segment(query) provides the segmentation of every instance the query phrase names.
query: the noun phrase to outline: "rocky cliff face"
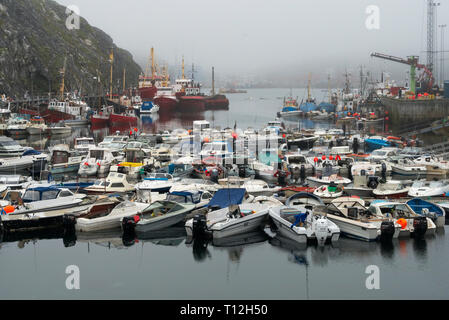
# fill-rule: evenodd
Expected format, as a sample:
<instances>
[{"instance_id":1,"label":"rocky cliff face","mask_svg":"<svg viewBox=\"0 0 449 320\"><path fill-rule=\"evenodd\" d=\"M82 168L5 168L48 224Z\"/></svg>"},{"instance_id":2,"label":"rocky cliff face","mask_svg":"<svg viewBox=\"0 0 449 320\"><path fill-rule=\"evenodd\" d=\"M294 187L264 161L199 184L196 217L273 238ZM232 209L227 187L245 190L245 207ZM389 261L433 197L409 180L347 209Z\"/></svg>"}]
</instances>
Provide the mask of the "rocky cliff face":
<instances>
[{"instance_id":1,"label":"rocky cliff face","mask_svg":"<svg viewBox=\"0 0 449 320\"><path fill-rule=\"evenodd\" d=\"M71 13L66 14L66 8L51 0L0 0L0 92L20 99L27 92L34 95L46 95L50 90L54 93L59 91L62 77L60 72L66 59L65 87L67 91L81 90L82 94L95 94L102 91L104 95L109 88L110 68L109 58L112 47L114 52L113 81L115 88L114 93L122 89L123 72L126 67L126 87L137 86L137 79L142 70L134 61L132 55L128 52L115 46L111 37L97 28L90 26L85 19L80 18L79 29L68 30L66 22L69 17L69 23L76 23L75 19L70 19ZM101 82L100 86L94 78L98 74Z\"/></svg>"}]
</instances>

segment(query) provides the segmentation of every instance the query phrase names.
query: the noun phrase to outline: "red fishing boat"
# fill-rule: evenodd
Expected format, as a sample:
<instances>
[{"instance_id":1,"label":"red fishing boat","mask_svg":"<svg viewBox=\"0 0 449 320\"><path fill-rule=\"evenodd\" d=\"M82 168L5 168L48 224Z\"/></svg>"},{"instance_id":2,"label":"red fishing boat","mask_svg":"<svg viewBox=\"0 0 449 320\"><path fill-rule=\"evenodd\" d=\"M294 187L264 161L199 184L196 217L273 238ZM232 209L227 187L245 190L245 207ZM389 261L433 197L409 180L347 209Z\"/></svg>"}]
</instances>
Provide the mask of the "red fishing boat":
<instances>
[{"instance_id":1,"label":"red fishing boat","mask_svg":"<svg viewBox=\"0 0 449 320\"><path fill-rule=\"evenodd\" d=\"M100 111L95 113L91 115L91 125L96 127L105 126L109 123L110 117L113 107L109 106L111 107L103 107Z\"/></svg>"},{"instance_id":2,"label":"red fishing boat","mask_svg":"<svg viewBox=\"0 0 449 320\"><path fill-rule=\"evenodd\" d=\"M154 102L158 107L159 105L159 112L162 112L173 111L178 103L178 100L175 95L159 95L154 98Z\"/></svg>"},{"instance_id":3,"label":"red fishing boat","mask_svg":"<svg viewBox=\"0 0 449 320\"><path fill-rule=\"evenodd\" d=\"M227 99L225 95L221 95L217 94L218 95L208 96L205 97L205 101L206 105L205 106L207 110L228 110L229 108L229 100Z\"/></svg>"},{"instance_id":4,"label":"red fishing boat","mask_svg":"<svg viewBox=\"0 0 449 320\"><path fill-rule=\"evenodd\" d=\"M110 116L109 123L111 126L119 124L137 125L137 117L133 108L128 108L125 113L121 114L112 113Z\"/></svg>"}]
</instances>

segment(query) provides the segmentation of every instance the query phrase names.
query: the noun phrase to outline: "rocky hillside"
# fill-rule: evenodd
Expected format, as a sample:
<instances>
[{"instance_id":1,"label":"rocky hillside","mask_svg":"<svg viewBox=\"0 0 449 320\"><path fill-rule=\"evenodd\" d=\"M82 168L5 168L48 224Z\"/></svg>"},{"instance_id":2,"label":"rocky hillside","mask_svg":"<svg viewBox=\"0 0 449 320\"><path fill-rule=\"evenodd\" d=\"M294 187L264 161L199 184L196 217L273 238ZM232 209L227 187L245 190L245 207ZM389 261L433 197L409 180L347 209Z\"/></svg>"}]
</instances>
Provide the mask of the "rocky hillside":
<instances>
[{"instance_id":1,"label":"rocky hillside","mask_svg":"<svg viewBox=\"0 0 449 320\"><path fill-rule=\"evenodd\" d=\"M142 70L134 61L130 53L114 45L112 38L97 28L90 26L84 18L80 19L79 29L69 30L66 25L66 21L70 14L66 14L66 8L51 0L0 0L0 93L21 98L27 92L34 95L48 94L50 87L52 92L58 92L61 81L61 72L66 58L66 72L65 83L67 91L81 90L85 94L95 94L103 88L103 95L109 86L110 70L109 56L112 47L114 51L114 68L113 79L116 87L115 92L122 87L123 71L126 67L126 87L136 86L138 77ZM94 78L98 75L103 85L99 86Z\"/></svg>"}]
</instances>

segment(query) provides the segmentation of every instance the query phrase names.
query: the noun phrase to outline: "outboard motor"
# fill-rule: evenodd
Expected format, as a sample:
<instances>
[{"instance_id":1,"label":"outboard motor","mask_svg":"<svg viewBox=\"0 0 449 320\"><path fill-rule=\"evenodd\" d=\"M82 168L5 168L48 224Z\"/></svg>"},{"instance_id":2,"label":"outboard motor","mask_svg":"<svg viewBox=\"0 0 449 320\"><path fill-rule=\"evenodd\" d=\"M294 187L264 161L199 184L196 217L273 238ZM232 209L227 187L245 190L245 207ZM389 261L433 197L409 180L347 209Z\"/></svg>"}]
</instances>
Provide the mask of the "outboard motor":
<instances>
[{"instance_id":1,"label":"outboard motor","mask_svg":"<svg viewBox=\"0 0 449 320\"><path fill-rule=\"evenodd\" d=\"M385 163L383 162L381 165L381 176L383 181L387 181L386 180L387 167Z\"/></svg>"},{"instance_id":2,"label":"outboard motor","mask_svg":"<svg viewBox=\"0 0 449 320\"><path fill-rule=\"evenodd\" d=\"M358 152L359 146L358 138L354 138L353 140L353 144L352 146L354 155L355 154L359 153Z\"/></svg>"},{"instance_id":3,"label":"outboard motor","mask_svg":"<svg viewBox=\"0 0 449 320\"><path fill-rule=\"evenodd\" d=\"M193 219L193 224L192 228L193 236L194 238L198 237L203 238L207 237L207 223L206 216L202 215L195 215Z\"/></svg>"},{"instance_id":4,"label":"outboard motor","mask_svg":"<svg viewBox=\"0 0 449 320\"><path fill-rule=\"evenodd\" d=\"M328 223L327 219L321 217L315 221L316 226L315 231L315 235L319 246L320 245L324 245L326 241L328 234Z\"/></svg>"},{"instance_id":5,"label":"outboard motor","mask_svg":"<svg viewBox=\"0 0 449 320\"><path fill-rule=\"evenodd\" d=\"M421 214L425 217L427 217L434 221L436 221L437 217L437 214L432 212L427 208L423 208L421 212Z\"/></svg>"},{"instance_id":6,"label":"outboard motor","mask_svg":"<svg viewBox=\"0 0 449 320\"><path fill-rule=\"evenodd\" d=\"M246 178L246 170L245 166L239 166L238 169L238 173L240 178Z\"/></svg>"},{"instance_id":7,"label":"outboard motor","mask_svg":"<svg viewBox=\"0 0 449 320\"><path fill-rule=\"evenodd\" d=\"M378 181L378 177L374 176L370 176L369 178L368 176L368 181L367 186L372 189L376 189L377 188L379 183Z\"/></svg>"},{"instance_id":8,"label":"outboard motor","mask_svg":"<svg viewBox=\"0 0 449 320\"><path fill-rule=\"evenodd\" d=\"M62 218L62 224L64 228L68 230L73 229L76 223L76 218L74 215L68 214L64 214Z\"/></svg>"},{"instance_id":9,"label":"outboard motor","mask_svg":"<svg viewBox=\"0 0 449 320\"><path fill-rule=\"evenodd\" d=\"M384 221L381 223L380 232L381 232L380 236L380 240L383 241L391 241L395 232L395 227L394 222L390 221Z\"/></svg>"},{"instance_id":10,"label":"outboard motor","mask_svg":"<svg viewBox=\"0 0 449 320\"><path fill-rule=\"evenodd\" d=\"M413 219L414 236L415 238L422 237L426 233L428 226L426 217L417 217Z\"/></svg>"},{"instance_id":11,"label":"outboard motor","mask_svg":"<svg viewBox=\"0 0 449 320\"><path fill-rule=\"evenodd\" d=\"M300 175L301 183L304 184L306 177L306 169L304 165L301 165L300 171Z\"/></svg>"},{"instance_id":12,"label":"outboard motor","mask_svg":"<svg viewBox=\"0 0 449 320\"><path fill-rule=\"evenodd\" d=\"M211 181L217 183L218 183L219 177L219 173L217 169L215 168L214 167L211 171L210 178Z\"/></svg>"},{"instance_id":13,"label":"outboard motor","mask_svg":"<svg viewBox=\"0 0 449 320\"><path fill-rule=\"evenodd\" d=\"M122 229L125 235L126 234L133 234L135 230L135 227L138 221L140 221L140 217L137 215L129 217L124 217L122 220Z\"/></svg>"},{"instance_id":14,"label":"outboard motor","mask_svg":"<svg viewBox=\"0 0 449 320\"><path fill-rule=\"evenodd\" d=\"M348 166L348 178L351 180L353 180L352 169L352 165L348 165L347 168Z\"/></svg>"}]
</instances>

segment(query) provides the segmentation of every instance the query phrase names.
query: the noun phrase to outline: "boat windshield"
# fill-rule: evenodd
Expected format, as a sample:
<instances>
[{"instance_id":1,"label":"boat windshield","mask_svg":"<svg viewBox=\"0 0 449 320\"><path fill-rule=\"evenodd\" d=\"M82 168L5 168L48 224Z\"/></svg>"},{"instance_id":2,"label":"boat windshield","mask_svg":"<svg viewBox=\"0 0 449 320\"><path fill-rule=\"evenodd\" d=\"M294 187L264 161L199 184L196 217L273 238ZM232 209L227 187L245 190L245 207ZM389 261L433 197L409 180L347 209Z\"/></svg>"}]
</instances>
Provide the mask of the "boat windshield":
<instances>
[{"instance_id":1,"label":"boat windshield","mask_svg":"<svg viewBox=\"0 0 449 320\"><path fill-rule=\"evenodd\" d=\"M167 197L167 200L179 203L185 203L192 202L190 197L186 196L177 195L173 194L169 194Z\"/></svg>"},{"instance_id":2,"label":"boat windshield","mask_svg":"<svg viewBox=\"0 0 449 320\"><path fill-rule=\"evenodd\" d=\"M374 150L372 153L372 155L379 156L384 156L388 153L386 151L378 150Z\"/></svg>"},{"instance_id":3,"label":"boat windshield","mask_svg":"<svg viewBox=\"0 0 449 320\"><path fill-rule=\"evenodd\" d=\"M304 157L294 156L292 157L288 157L288 160L289 164L301 164L306 163L306 162Z\"/></svg>"},{"instance_id":4,"label":"boat windshield","mask_svg":"<svg viewBox=\"0 0 449 320\"><path fill-rule=\"evenodd\" d=\"M108 181L97 180L94 184L95 186L104 187L108 187L110 184L110 182Z\"/></svg>"},{"instance_id":5,"label":"boat windshield","mask_svg":"<svg viewBox=\"0 0 449 320\"><path fill-rule=\"evenodd\" d=\"M103 159L104 157L104 150L90 150L90 158L99 159Z\"/></svg>"},{"instance_id":6,"label":"boat windshield","mask_svg":"<svg viewBox=\"0 0 449 320\"><path fill-rule=\"evenodd\" d=\"M90 140L84 139L83 140L79 140L77 141L77 145L85 145L94 144L94 141L89 139Z\"/></svg>"}]
</instances>

